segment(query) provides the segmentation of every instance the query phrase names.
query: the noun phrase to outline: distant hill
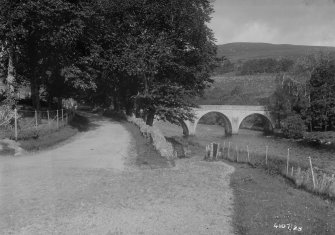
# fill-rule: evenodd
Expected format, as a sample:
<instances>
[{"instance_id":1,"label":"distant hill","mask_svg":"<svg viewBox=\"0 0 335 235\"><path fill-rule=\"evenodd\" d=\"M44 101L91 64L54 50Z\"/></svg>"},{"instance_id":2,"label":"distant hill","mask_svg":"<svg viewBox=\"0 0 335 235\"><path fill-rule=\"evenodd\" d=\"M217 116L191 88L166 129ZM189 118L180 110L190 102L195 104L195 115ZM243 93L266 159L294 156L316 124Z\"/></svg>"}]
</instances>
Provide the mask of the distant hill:
<instances>
[{"instance_id":1,"label":"distant hill","mask_svg":"<svg viewBox=\"0 0 335 235\"><path fill-rule=\"evenodd\" d=\"M231 43L220 45L218 45L218 57L225 56L229 59L233 61L240 60L245 60L257 58L280 58L285 57L294 59L303 56L314 53L321 52L319 51L325 52L329 51L335 53L335 47L308 46L281 44L256 43L246 43L239 42L235 43Z\"/></svg>"}]
</instances>

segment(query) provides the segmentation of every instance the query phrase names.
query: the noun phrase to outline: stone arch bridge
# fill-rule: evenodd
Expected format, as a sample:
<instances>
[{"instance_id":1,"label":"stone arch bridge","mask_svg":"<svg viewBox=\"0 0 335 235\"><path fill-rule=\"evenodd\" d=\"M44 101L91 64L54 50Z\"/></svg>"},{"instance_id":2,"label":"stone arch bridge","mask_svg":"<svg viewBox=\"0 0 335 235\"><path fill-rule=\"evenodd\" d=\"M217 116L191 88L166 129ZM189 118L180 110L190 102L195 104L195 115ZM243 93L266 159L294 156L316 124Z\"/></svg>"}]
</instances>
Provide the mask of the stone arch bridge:
<instances>
[{"instance_id":1,"label":"stone arch bridge","mask_svg":"<svg viewBox=\"0 0 335 235\"><path fill-rule=\"evenodd\" d=\"M188 121L180 121L182 126L184 135L195 135L197 125L200 119L205 115L209 113L219 113L223 117L225 126L226 133L229 135L234 134L238 134L240 126L244 119L252 115L258 115L262 116L266 120L267 120L265 128L268 131L272 131L274 127L274 122L270 114L270 111L264 106L253 106L231 105L203 105L198 108L194 109L195 114L195 118L194 122Z\"/></svg>"}]
</instances>

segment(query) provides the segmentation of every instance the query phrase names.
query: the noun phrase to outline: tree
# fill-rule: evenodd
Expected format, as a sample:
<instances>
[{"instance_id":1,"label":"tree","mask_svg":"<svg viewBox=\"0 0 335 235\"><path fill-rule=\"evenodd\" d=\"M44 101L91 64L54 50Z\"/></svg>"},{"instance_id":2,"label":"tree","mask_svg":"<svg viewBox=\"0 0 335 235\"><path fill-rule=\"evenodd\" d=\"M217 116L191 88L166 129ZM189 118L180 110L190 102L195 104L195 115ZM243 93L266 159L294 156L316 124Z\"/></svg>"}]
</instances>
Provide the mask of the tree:
<instances>
[{"instance_id":1,"label":"tree","mask_svg":"<svg viewBox=\"0 0 335 235\"><path fill-rule=\"evenodd\" d=\"M82 36L85 25L84 19L89 16L89 12L85 6L84 1L50 0L27 1L29 2L1 0L1 28L0 32L1 40L8 49L9 68L12 68L11 63L12 54L14 54L19 65L16 71L23 80L27 79L31 87L31 94L34 107L38 110L40 109L40 89L42 85L48 90L49 79L53 79L52 84L54 85L57 79L59 84L65 81L62 71L66 66L72 65L75 57L78 57L78 50L73 50L80 36ZM9 69L7 74L12 74L13 69ZM8 77L13 80L13 75Z\"/></svg>"},{"instance_id":2,"label":"tree","mask_svg":"<svg viewBox=\"0 0 335 235\"><path fill-rule=\"evenodd\" d=\"M290 113L291 115L292 109L290 99L290 97L286 90L280 86L277 86L276 90L270 98L269 103L269 107L271 111L273 116L275 117L277 123L276 124L277 127L281 128L281 121L286 118Z\"/></svg>"},{"instance_id":3,"label":"tree","mask_svg":"<svg viewBox=\"0 0 335 235\"><path fill-rule=\"evenodd\" d=\"M316 125L322 126L323 130L326 131L333 127L333 123L335 115L335 60L329 60L329 58L323 58L320 63L315 69L312 74L310 82L311 89L310 93L311 101L311 106L310 108L312 116L313 124Z\"/></svg>"},{"instance_id":4,"label":"tree","mask_svg":"<svg viewBox=\"0 0 335 235\"><path fill-rule=\"evenodd\" d=\"M204 89L211 83L209 76L214 66L216 49L213 36L205 23L210 20L209 16L212 11L212 7L209 1L205 0L180 1L174 0L166 1L162 0L150 1L134 0L136 1L103 1L104 6L101 10L105 22L117 22L112 24L112 30L102 28L100 32L104 32L109 37L102 37L101 41L106 42L101 44L97 41L98 49L98 61L101 69L111 75L109 79L115 86L110 87L116 98L120 98L119 93L127 93L128 97L121 100L133 100L133 102L125 102L145 111L147 124L152 125L154 115L175 122L181 118L192 119L191 109L194 105L191 97L202 94ZM125 89L124 84L131 84L131 89ZM115 102L125 107L124 102ZM118 26L113 28L113 24Z\"/></svg>"},{"instance_id":5,"label":"tree","mask_svg":"<svg viewBox=\"0 0 335 235\"><path fill-rule=\"evenodd\" d=\"M305 129L306 129L304 121L301 118L301 116L296 114L292 114L283 120L282 129L283 133L285 137L290 138L298 139L303 137L304 135Z\"/></svg>"}]
</instances>

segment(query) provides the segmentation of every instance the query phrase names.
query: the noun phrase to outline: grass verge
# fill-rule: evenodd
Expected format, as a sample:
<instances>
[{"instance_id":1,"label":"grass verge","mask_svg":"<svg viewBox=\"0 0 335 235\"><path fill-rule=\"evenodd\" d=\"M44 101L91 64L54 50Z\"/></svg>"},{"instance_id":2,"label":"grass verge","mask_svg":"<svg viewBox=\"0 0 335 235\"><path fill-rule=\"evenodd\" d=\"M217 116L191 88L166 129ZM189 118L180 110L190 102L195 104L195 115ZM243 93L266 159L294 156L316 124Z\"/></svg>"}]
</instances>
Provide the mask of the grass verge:
<instances>
[{"instance_id":1,"label":"grass verge","mask_svg":"<svg viewBox=\"0 0 335 235\"><path fill-rule=\"evenodd\" d=\"M31 138L19 140L20 145L24 150L29 151L35 151L42 150L48 148L49 148L66 140L77 134L78 132L87 131L89 127L89 120L85 117L76 114L74 118L71 121L69 125L64 126L57 130L52 132L48 132L43 135L41 135L36 138Z\"/></svg>"},{"instance_id":2,"label":"grass verge","mask_svg":"<svg viewBox=\"0 0 335 235\"><path fill-rule=\"evenodd\" d=\"M255 161L255 165L251 165L246 163L237 163L225 160L224 161L235 167L235 171L231 176L231 186L234 192L234 210L233 223L236 234L268 235L269 234L303 234L310 235L314 234L327 235L335 234L335 201L315 195L303 190L295 185L292 180L286 178L279 174L278 170L265 169ZM205 156L205 146L202 140L198 140L195 138L183 139L183 143L188 145L193 153ZM235 161L236 155L231 154L230 157ZM239 159L243 159L243 157L240 152ZM260 156L262 161L265 156ZM277 166L279 170L282 167Z\"/></svg>"},{"instance_id":3,"label":"grass verge","mask_svg":"<svg viewBox=\"0 0 335 235\"><path fill-rule=\"evenodd\" d=\"M154 147L149 139L145 138L141 133L138 127L131 123L125 121L121 123L124 125L124 126L131 134L133 138L133 143L137 153L136 164L137 165L144 168L154 169L161 168L166 168L174 166L174 162L173 161L169 161L165 158L162 157Z\"/></svg>"},{"instance_id":4,"label":"grass verge","mask_svg":"<svg viewBox=\"0 0 335 235\"><path fill-rule=\"evenodd\" d=\"M236 232L241 235L246 234L264 235L273 234L320 234L328 235L335 234L335 214L334 203L329 200L324 200L319 197L304 191L300 190L290 181L277 175L272 175L261 169L253 168L246 164L228 163L235 167L235 171L231 176L231 186L233 189L235 198L234 203L234 215L233 219ZM293 230L295 225L297 229L301 228L303 231ZM278 228L283 226L284 224L286 228Z\"/></svg>"}]
</instances>

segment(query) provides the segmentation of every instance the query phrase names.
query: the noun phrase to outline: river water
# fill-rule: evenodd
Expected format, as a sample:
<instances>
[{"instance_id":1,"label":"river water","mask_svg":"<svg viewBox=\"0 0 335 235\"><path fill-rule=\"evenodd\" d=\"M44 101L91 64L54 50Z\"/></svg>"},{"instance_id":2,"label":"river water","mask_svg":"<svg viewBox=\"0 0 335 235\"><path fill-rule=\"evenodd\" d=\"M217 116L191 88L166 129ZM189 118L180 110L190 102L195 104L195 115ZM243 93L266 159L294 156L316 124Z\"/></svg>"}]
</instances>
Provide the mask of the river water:
<instances>
[{"instance_id":1,"label":"river water","mask_svg":"<svg viewBox=\"0 0 335 235\"><path fill-rule=\"evenodd\" d=\"M198 124L195 137L191 137L193 142L195 141L204 146L212 142L224 143L227 145L231 141L231 145L235 147L237 145L239 149L245 149L249 147L250 152L259 153L265 153L266 146L268 146L268 154L269 156L273 155L281 157L286 159L288 153L288 149L290 149L290 158L293 159L299 160L299 162L305 162L308 166L308 157L310 156L314 165L327 171L335 174L335 149L331 148L307 145L293 140L289 140L273 136L266 136L260 131L255 131L244 129L240 129L238 135L234 135L230 137L226 137L225 134L224 127L217 125L212 125ZM160 128L164 135L168 137L177 136L182 136L182 129L181 127L164 122L158 122L154 124Z\"/></svg>"}]
</instances>

